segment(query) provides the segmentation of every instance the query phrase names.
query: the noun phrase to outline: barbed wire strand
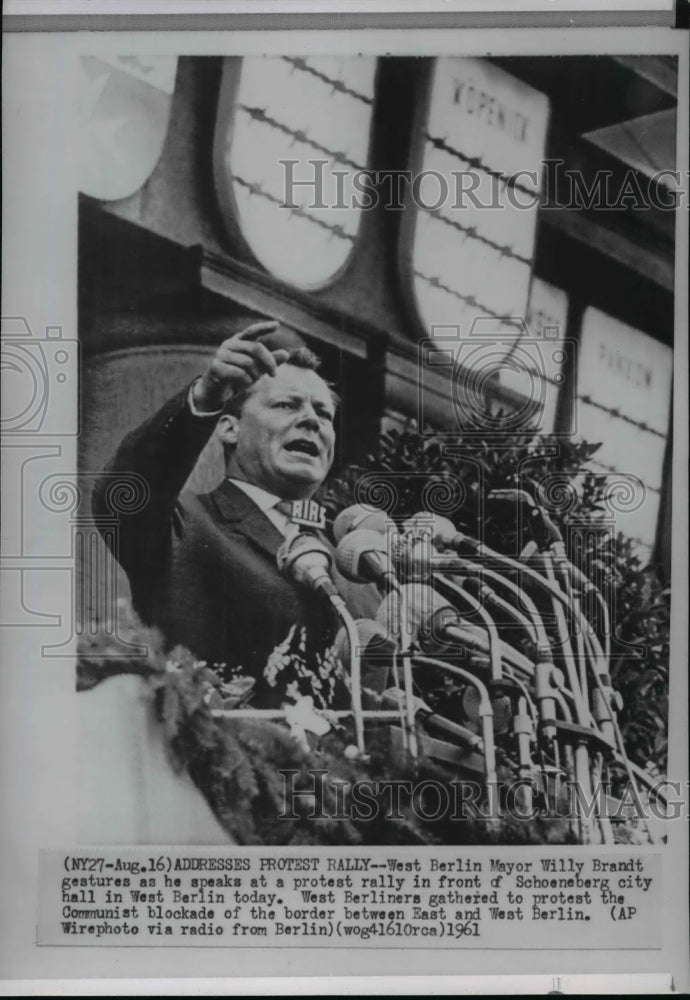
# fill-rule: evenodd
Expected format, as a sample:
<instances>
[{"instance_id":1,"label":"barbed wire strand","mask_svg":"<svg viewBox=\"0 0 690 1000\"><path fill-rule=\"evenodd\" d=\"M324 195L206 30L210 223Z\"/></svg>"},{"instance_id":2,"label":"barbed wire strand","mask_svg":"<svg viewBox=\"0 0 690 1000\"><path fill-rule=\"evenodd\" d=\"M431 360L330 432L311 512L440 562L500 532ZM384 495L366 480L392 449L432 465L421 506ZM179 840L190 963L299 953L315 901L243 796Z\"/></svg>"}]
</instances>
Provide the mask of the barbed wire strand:
<instances>
[{"instance_id":1,"label":"barbed wire strand","mask_svg":"<svg viewBox=\"0 0 690 1000\"><path fill-rule=\"evenodd\" d=\"M509 315L501 314L481 303L473 295L466 295L448 286L436 275L427 275L415 268L412 273L414 277L418 278L433 287L443 291L467 305L477 309L481 314L501 321L504 326L511 326L522 331L522 324Z\"/></svg>"},{"instance_id":2,"label":"barbed wire strand","mask_svg":"<svg viewBox=\"0 0 690 1000\"><path fill-rule=\"evenodd\" d=\"M308 145L327 156L331 159L359 171L364 170L363 166L350 159L345 153L335 150L331 150L310 136L303 130L295 130L269 115L264 108L252 107L242 104L238 104L238 109L244 112L253 120L258 121L271 127L290 137L294 140Z\"/></svg>"},{"instance_id":3,"label":"barbed wire strand","mask_svg":"<svg viewBox=\"0 0 690 1000\"><path fill-rule=\"evenodd\" d=\"M420 210L425 212L432 218L465 234L468 238L473 239L486 245L499 252L501 256L514 259L527 266L532 266L533 260L515 252L510 246L500 244L479 233L475 226L465 226L441 213L440 209L429 209L419 205Z\"/></svg>"},{"instance_id":4,"label":"barbed wire strand","mask_svg":"<svg viewBox=\"0 0 690 1000\"><path fill-rule=\"evenodd\" d=\"M449 143L443 137L433 136L427 132L424 137L433 147L447 153L464 162L474 169L497 179L503 185L520 191L530 197L539 199L539 193L521 184L512 176L489 166L479 157L466 154Z\"/></svg>"},{"instance_id":5,"label":"barbed wire strand","mask_svg":"<svg viewBox=\"0 0 690 1000\"><path fill-rule=\"evenodd\" d=\"M614 408L610 408L592 399L588 394L578 396L578 400L588 405L590 405L602 411L615 418L630 424L639 430L646 432L662 439L666 441L666 435L643 422L639 422Z\"/></svg>"},{"instance_id":6,"label":"barbed wire strand","mask_svg":"<svg viewBox=\"0 0 690 1000\"><path fill-rule=\"evenodd\" d=\"M249 181L236 174L233 174L233 181L248 190L250 194L264 199L280 207L288 209L291 213L320 227L341 239L348 240L354 242L355 237L340 226L330 224L319 218L307 212L299 206L288 206L278 197L265 190L258 183Z\"/></svg>"},{"instance_id":7,"label":"barbed wire strand","mask_svg":"<svg viewBox=\"0 0 690 1000\"><path fill-rule=\"evenodd\" d=\"M345 94L368 105L372 105L374 100L350 88L346 84L339 80L332 78L309 65L305 58L297 57L281 56L280 58L290 64L296 69L309 74L313 76L332 88L332 90Z\"/></svg>"}]
</instances>

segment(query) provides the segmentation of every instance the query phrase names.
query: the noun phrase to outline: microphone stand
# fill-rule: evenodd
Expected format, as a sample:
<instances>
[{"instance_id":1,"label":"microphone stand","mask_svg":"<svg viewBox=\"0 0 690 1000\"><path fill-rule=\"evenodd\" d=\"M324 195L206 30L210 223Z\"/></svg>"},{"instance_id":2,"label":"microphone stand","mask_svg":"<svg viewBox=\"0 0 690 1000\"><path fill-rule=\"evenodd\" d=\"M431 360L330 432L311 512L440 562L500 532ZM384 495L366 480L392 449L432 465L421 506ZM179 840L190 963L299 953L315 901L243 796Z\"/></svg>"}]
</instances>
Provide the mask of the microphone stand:
<instances>
[{"instance_id":1,"label":"microphone stand","mask_svg":"<svg viewBox=\"0 0 690 1000\"><path fill-rule=\"evenodd\" d=\"M524 576L550 598L556 615L556 622L560 640L565 652L565 658L569 681L574 695L578 722L582 725L587 725L587 709L582 703L582 696L579 679L575 669L574 659L567 629L565 611L572 617L576 613L554 579L548 579L530 567L510 557L498 553L481 543L465 536L465 540L472 545L474 558L492 561ZM453 572L456 568L457 564L453 557L443 555L432 558L432 568L446 572ZM551 651L544 649L544 661ZM483 569L481 562L477 568L480 573Z\"/></svg>"},{"instance_id":2,"label":"microphone stand","mask_svg":"<svg viewBox=\"0 0 690 1000\"><path fill-rule=\"evenodd\" d=\"M361 756L365 756L364 726L362 706L361 673L361 660L359 648L359 636L355 620L348 610L342 597L338 594L329 594L329 600L343 623L348 637L350 668L352 713L355 725L356 745Z\"/></svg>"},{"instance_id":3,"label":"microphone stand","mask_svg":"<svg viewBox=\"0 0 690 1000\"><path fill-rule=\"evenodd\" d=\"M501 574L482 565L478 565L471 560L461 557L457 557L459 567L471 577L477 580L480 590L480 594L484 594L502 608L507 611L530 632L530 636L537 645L548 645L548 639L541 615L530 595L511 580ZM486 578L506 589L515 599L517 603L521 603L524 607L526 615L498 596L493 589L486 584Z\"/></svg>"},{"instance_id":4,"label":"microphone stand","mask_svg":"<svg viewBox=\"0 0 690 1000\"><path fill-rule=\"evenodd\" d=\"M558 585L551 561L545 553L541 553L545 577L523 563L498 553L474 539L465 536L460 540L472 547L474 558L488 559L511 570L524 574L529 581L550 597L556 618L556 624L572 694L578 723L582 728L591 726L589 709L585 700L586 690L582 691L582 680L578 673L567 627L566 616L580 624L582 615L579 607L575 607ZM589 767L589 751L586 739L581 739L576 745L574 757L576 782L585 796L591 797L591 777ZM580 807L581 838L583 843L591 843L591 823ZM453 566L454 559L442 556L431 559L433 568L453 572L457 565ZM545 668L551 673L551 665L544 663ZM541 706L549 703L540 699ZM478 567L480 574L483 567Z\"/></svg>"},{"instance_id":5,"label":"microphone stand","mask_svg":"<svg viewBox=\"0 0 690 1000\"><path fill-rule=\"evenodd\" d=\"M608 713L610 723L619 749L618 760L623 763L629 781L633 789L638 805L642 806L640 791L633 768L626 752L619 724L610 702L613 693L612 689L606 690L599 670L593 667L593 674L600 698L600 702L605 708ZM645 824L651 844L656 843L656 837L649 822L649 818L645 815ZM594 648L593 653L597 653L596 645L599 643L595 640L592 644ZM586 636L585 641L591 642L594 637Z\"/></svg>"},{"instance_id":6,"label":"microphone stand","mask_svg":"<svg viewBox=\"0 0 690 1000\"><path fill-rule=\"evenodd\" d=\"M399 620L400 624L400 646L399 655L402 661L406 716L408 736L408 746L410 755L414 761L418 758L418 743L416 731L412 669L410 650L412 639L409 629L405 627L408 617L407 598L404 588L400 588L397 593L400 604Z\"/></svg>"},{"instance_id":7,"label":"microphone stand","mask_svg":"<svg viewBox=\"0 0 690 1000\"><path fill-rule=\"evenodd\" d=\"M501 641L494 620L476 598L466 592L462 588L445 577L440 577L443 583L467 606L477 613L481 619L488 634L489 640L489 651L491 667L492 681L498 681L502 680Z\"/></svg>"},{"instance_id":8,"label":"microphone stand","mask_svg":"<svg viewBox=\"0 0 690 1000\"><path fill-rule=\"evenodd\" d=\"M464 603L479 614L486 627L489 637L492 682L502 681L503 671L501 657L501 647L508 645L501 642L495 622L479 601L456 584L441 575L440 579ZM517 744L519 765L519 774L522 779L528 780L532 777L533 763L530 751L532 732L531 719L525 710L530 702L529 695L525 699L526 689L521 685L524 694L518 699L517 711L513 719L513 729ZM529 813L532 807L532 786L524 786L525 803Z\"/></svg>"},{"instance_id":9,"label":"microphone stand","mask_svg":"<svg viewBox=\"0 0 690 1000\"><path fill-rule=\"evenodd\" d=\"M556 528L551 544L551 561L556 564L562 583L571 597L576 617L576 633L582 668L582 691L587 692L586 672L589 665L597 687L593 694L594 710L594 720L607 742L612 743L614 737L619 746L630 784L634 790L637 801L641 803L639 789L629 763L618 724L611 703L613 694L608 673L608 665L610 654L609 615L606 603L599 590L578 571L568 560L564 544L559 532ZM579 597L573 590L594 592L602 616L605 651L601 647L595 631L581 610ZM609 818L599 813L598 818L604 843L613 843L613 838ZM596 758L595 775L602 779L604 759L603 752L599 751ZM647 830L650 842L654 843L655 839L649 820L645 817ZM545 560L545 553L540 554Z\"/></svg>"},{"instance_id":10,"label":"microphone stand","mask_svg":"<svg viewBox=\"0 0 690 1000\"><path fill-rule=\"evenodd\" d=\"M594 630L583 614L577 590L594 591L601 608L605 609L604 618L605 641L608 647L608 610L600 593L569 561L560 531L541 508L534 506L541 520L544 536L549 538L549 544L540 546L539 558L549 580L555 583L558 576L572 607L576 640L577 644L581 694L583 705L589 705L587 674L590 667L597 686L594 699L595 711L594 723L607 741L611 743L610 728L618 735L619 731L611 705L611 700L604 688L602 677L608 678L608 657L604 656ZM609 817L603 814L597 793L597 815L603 843L614 843ZM593 767L595 782L598 790L603 772L604 751L598 750ZM581 742L576 749L576 768L577 778L581 786L584 775L584 762L581 758ZM632 773L628 767L628 775L639 803L639 792ZM585 743L588 765L586 771L587 781L591 778L588 749ZM653 835L648 821L647 830L652 843ZM604 712L608 714L610 722L605 717ZM621 739L621 751L625 754Z\"/></svg>"},{"instance_id":11,"label":"microphone stand","mask_svg":"<svg viewBox=\"0 0 690 1000\"><path fill-rule=\"evenodd\" d=\"M433 667L455 676L460 676L474 686L479 694L479 715L481 719L486 782L487 788L487 797L490 813L492 819L499 819L500 815L497 774L496 769L496 754L493 725L493 710L488 690L484 684L471 673L456 665L449 664L444 661L424 655L415 654L414 658L416 663Z\"/></svg>"},{"instance_id":12,"label":"microphone stand","mask_svg":"<svg viewBox=\"0 0 690 1000\"><path fill-rule=\"evenodd\" d=\"M583 654L580 615L579 608L573 603L569 574L564 567L564 550L560 555L559 562L566 590L565 595L559 587L554 565L555 558L551 546L543 543L540 548L539 555L546 579L554 590L561 594L561 599L551 598L555 615L561 650L572 692L575 696L575 706L578 723L581 727L588 727L589 703L586 673L586 663L576 658L573 650L563 605L570 611L571 621L574 625L579 649ZM576 785L587 803L592 800L592 779L589 748L586 738L581 738L576 741L574 757ZM580 808L579 817L582 843L588 844L593 842L593 832L591 820L585 809ZM541 510L535 506L535 512Z\"/></svg>"},{"instance_id":13,"label":"microphone stand","mask_svg":"<svg viewBox=\"0 0 690 1000\"><path fill-rule=\"evenodd\" d=\"M508 667L508 675L522 692L521 702L518 706L518 713L514 718L513 728L514 734L517 738L519 759L519 773L522 778L529 779L533 777L534 767L530 750L537 728L537 713L534 703L526 686L515 674L513 670ZM533 795L532 785L526 785L524 791L528 810L531 811ZM542 766L544 762L543 750L541 751ZM529 714L523 711L525 706Z\"/></svg>"},{"instance_id":14,"label":"microphone stand","mask_svg":"<svg viewBox=\"0 0 690 1000\"><path fill-rule=\"evenodd\" d=\"M322 540L315 536L305 533L300 533L281 544L276 557L280 572L297 583L308 586L325 596L343 623L348 638L350 666L352 714L354 718L357 748L361 756L365 754L363 715L362 713L361 660L359 650L359 636L356 624L331 578L329 573L333 559L331 552Z\"/></svg>"},{"instance_id":15,"label":"microphone stand","mask_svg":"<svg viewBox=\"0 0 690 1000\"><path fill-rule=\"evenodd\" d=\"M556 736L553 693L558 675L552 662L551 648L543 625L535 607L533 612L539 625L535 630L538 637L542 640L537 647L537 662L534 664L512 647L501 640L501 649L505 660L521 668L534 680L540 712L542 731L550 744ZM438 574L439 580L449 587L460 596L465 596L465 592L447 580L445 576ZM500 574L491 574L501 580ZM491 589L483 585L490 594Z\"/></svg>"}]
</instances>

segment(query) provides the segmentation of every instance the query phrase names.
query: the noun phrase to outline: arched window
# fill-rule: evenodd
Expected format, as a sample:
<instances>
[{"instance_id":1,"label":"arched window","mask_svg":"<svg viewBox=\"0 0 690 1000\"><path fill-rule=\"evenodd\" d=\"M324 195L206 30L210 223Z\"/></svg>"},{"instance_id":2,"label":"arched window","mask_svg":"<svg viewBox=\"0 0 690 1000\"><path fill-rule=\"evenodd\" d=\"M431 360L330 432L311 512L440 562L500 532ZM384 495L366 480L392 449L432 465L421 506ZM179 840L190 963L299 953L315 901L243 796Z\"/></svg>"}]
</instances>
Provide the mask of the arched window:
<instances>
[{"instance_id":1,"label":"arched window","mask_svg":"<svg viewBox=\"0 0 690 1000\"><path fill-rule=\"evenodd\" d=\"M130 196L140 189L152 172L161 154L167 129L177 68L177 56L83 56L80 62L79 103L80 144L79 175L79 191L105 202Z\"/></svg>"},{"instance_id":2,"label":"arched window","mask_svg":"<svg viewBox=\"0 0 690 1000\"><path fill-rule=\"evenodd\" d=\"M348 262L359 227L361 209L353 205L354 183L367 164L374 89L376 59L367 57L279 57L229 59L225 61L216 129L214 158L215 184L226 227L233 242L260 263L274 277L301 288L319 288L332 280Z\"/></svg>"}]
</instances>

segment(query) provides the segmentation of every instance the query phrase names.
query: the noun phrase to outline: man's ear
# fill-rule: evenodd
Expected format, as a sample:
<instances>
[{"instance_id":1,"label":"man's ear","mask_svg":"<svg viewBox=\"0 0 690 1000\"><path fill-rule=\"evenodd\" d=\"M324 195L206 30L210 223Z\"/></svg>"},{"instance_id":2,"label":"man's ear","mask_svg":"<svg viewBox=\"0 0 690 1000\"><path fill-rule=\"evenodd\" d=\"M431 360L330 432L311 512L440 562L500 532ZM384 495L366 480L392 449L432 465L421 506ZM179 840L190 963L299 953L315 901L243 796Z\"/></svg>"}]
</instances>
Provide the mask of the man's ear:
<instances>
[{"instance_id":1,"label":"man's ear","mask_svg":"<svg viewBox=\"0 0 690 1000\"><path fill-rule=\"evenodd\" d=\"M232 414L223 414L218 421L216 428L216 433L223 444L234 448L237 444L239 433L239 421L238 417Z\"/></svg>"}]
</instances>

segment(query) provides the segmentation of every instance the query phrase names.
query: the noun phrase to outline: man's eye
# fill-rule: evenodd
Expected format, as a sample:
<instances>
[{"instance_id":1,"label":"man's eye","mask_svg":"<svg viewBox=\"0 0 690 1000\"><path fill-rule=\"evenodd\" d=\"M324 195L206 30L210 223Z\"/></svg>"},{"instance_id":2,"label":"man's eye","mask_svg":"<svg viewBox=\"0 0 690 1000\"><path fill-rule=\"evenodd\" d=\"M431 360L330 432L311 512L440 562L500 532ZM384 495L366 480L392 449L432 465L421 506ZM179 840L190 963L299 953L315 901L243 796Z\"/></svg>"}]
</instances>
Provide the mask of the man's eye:
<instances>
[{"instance_id":1,"label":"man's eye","mask_svg":"<svg viewBox=\"0 0 690 1000\"><path fill-rule=\"evenodd\" d=\"M275 404L277 408L294 409L296 404L292 401L285 400L283 401L279 401Z\"/></svg>"}]
</instances>

